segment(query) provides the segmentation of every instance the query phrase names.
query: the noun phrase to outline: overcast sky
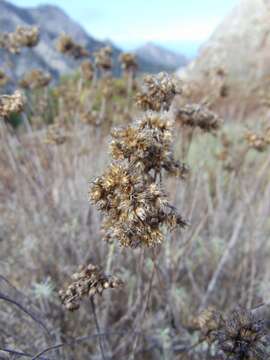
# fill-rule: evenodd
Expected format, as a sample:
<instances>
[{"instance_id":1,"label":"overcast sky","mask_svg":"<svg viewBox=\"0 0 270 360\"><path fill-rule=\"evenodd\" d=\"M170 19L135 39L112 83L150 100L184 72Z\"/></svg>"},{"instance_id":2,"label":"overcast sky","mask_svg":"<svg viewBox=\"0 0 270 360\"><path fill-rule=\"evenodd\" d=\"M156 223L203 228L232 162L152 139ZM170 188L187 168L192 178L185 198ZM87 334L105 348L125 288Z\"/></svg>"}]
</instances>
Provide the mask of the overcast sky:
<instances>
[{"instance_id":1,"label":"overcast sky","mask_svg":"<svg viewBox=\"0 0 270 360\"><path fill-rule=\"evenodd\" d=\"M191 52L196 51L197 47L207 39L215 28L239 0L46 0L10 0L14 4L25 7L30 6L34 6L46 3L56 5L65 10L72 18L78 22L87 30L89 34L99 39L110 39L119 46L128 50L150 41L178 51Z\"/></svg>"}]
</instances>

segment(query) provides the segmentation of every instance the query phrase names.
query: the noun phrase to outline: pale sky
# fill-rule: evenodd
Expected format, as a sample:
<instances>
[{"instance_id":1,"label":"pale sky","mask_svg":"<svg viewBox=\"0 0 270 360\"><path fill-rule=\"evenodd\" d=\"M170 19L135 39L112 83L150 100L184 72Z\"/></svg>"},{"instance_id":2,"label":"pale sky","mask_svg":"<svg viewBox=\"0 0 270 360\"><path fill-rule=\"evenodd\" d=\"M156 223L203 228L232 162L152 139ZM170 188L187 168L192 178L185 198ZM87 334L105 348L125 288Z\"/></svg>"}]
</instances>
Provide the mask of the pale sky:
<instances>
[{"instance_id":1,"label":"pale sky","mask_svg":"<svg viewBox=\"0 0 270 360\"><path fill-rule=\"evenodd\" d=\"M45 3L59 6L68 14L85 28L89 34L100 40L109 39L113 41L118 46L129 50L150 41L167 47L177 51L190 52L194 51L209 37L216 27L237 3L239 0L42 0L9 0L15 4L24 7L40 5Z\"/></svg>"}]
</instances>

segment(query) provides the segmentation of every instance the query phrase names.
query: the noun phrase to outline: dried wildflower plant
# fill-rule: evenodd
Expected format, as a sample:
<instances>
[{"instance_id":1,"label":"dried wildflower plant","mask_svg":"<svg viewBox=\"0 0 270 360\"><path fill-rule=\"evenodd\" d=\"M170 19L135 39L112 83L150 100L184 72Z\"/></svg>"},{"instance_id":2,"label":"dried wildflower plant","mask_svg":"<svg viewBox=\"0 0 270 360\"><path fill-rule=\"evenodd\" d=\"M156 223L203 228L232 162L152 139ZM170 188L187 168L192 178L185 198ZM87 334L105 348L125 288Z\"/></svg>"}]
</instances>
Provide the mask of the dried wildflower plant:
<instances>
[{"instance_id":1,"label":"dried wildflower plant","mask_svg":"<svg viewBox=\"0 0 270 360\"><path fill-rule=\"evenodd\" d=\"M138 67L138 65L135 54L129 53L123 53L119 56L119 60L122 68L125 73L130 73L134 74L136 71Z\"/></svg>"},{"instance_id":2,"label":"dried wildflower plant","mask_svg":"<svg viewBox=\"0 0 270 360\"><path fill-rule=\"evenodd\" d=\"M155 76L149 75L145 76L142 91L136 95L136 100L137 104L142 110L165 111L169 109L172 102L177 92L175 81L166 73L162 72Z\"/></svg>"},{"instance_id":3,"label":"dried wildflower plant","mask_svg":"<svg viewBox=\"0 0 270 360\"><path fill-rule=\"evenodd\" d=\"M0 48L3 48L14 54L19 54L21 50L22 47L26 47L30 48L34 47L38 44L39 40L39 29L36 27L26 27L18 26L15 31L16 32L6 33L1 33L0 36Z\"/></svg>"},{"instance_id":4,"label":"dried wildflower plant","mask_svg":"<svg viewBox=\"0 0 270 360\"><path fill-rule=\"evenodd\" d=\"M66 132L62 125L58 122L48 126L47 132L46 136L44 140L44 143L48 144L57 145L61 145L65 143L69 138L69 137Z\"/></svg>"},{"instance_id":5,"label":"dried wildflower plant","mask_svg":"<svg viewBox=\"0 0 270 360\"><path fill-rule=\"evenodd\" d=\"M65 34L62 34L58 39L56 46L57 50L61 53L69 56L72 57L77 60L78 59L89 56L89 52L82 45L75 43L73 39L69 36Z\"/></svg>"},{"instance_id":6,"label":"dried wildflower plant","mask_svg":"<svg viewBox=\"0 0 270 360\"><path fill-rule=\"evenodd\" d=\"M80 114L80 120L85 124L94 126L98 126L99 124L99 115L97 111L93 110L88 110L90 111L82 111Z\"/></svg>"},{"instance_id":7,"label":"dried wildflower plant","mask_svg":"<svg viewBox=\"0 0 270 360\"><path fill-rule=\"evenodd\" d=\"M107 72L111 70L112 68L112 48L109 46L107 46L100 49L94 53L95 64L97 68L103 71L103 72Z\"/></svg>"},{"instance_id":8,"label":"dried wildflower plant","mask_svg":"<svg viewBox=\"0 0 270 360\"><path fill-rule=\"evenodd\" d=\"M23 94L18 90L17 90L11 95L0 95L0 117L7 118L12 114L14 113L18 113L22 112L25 106L26 102L26 100Z\"/></svg>"},{"instance_id":9,"label":"dried wildflower plant","mask_svg":"<svg viewBox=\"0 0 270 360\"><path fill-rule=\"evenodd\" d=\"M229 314L226 318L219 312L212 308L205 310L199 317L197 321L202 334L209 344L213 344L216 343L218 349L227 359L234 360L265 360L269 358L269 354L267 351L267 345L269 344L269 340L266 335L266 329L262 320L256 318L252 311L239 306Z\"/></svg>"},{"instance_id":10,"label":"dried wildflower plant","mask_svg":"<svg viewBox=\"0 0 270 360\"><path fill-rule=\"evenodd\" d=\"M116 277L107 275L102 272L100 268L92 264L90 264L84 267L80 267L78 272L74 273L72 276L73 282L64 290L60 290L59 293L60 298L67 310L72 311L77 310L80 306L82 299L88 297L89 299L97 295L101 296L104 290L111 288L120 288L123 284L122 280Z\"/></svg>"},{"instance_id":11,"label":"dried wildflower plant","mask_svg":"<svg viewBox=\"0 0 270 360\"><path fill-rule=\"evenodd\" d=\"M193 128L197 127L203 130L208 132L217 130L220 126L221 122L219 116L212 111L208 109L205 105L199 104L188 104L178 109L177 109L175 117L177 123L179 123L183 126L187 126Z\"/></svg>"},{"instance_id":12,"label":"dried wildflower plant","mask_svg":"<svg viewBox=\"0 0 270 360\"><path fill-rule=\"evenodd\" d=\"M178 227L183 228L186 224L185 220L177 213L175 208L169 203L166 194L161 185L162 171L184 178L188 170L185 165L176 161L173 156L172 149L172 124L167 113L146 112L138 122L126 128L112 131L112 139L110 148L113 161L109 167L102 176L93 181L90 191L90 199L105 216L103 227L105 234L105 239L109 241L118 240L122 246L135 248L142 246L150 247L162 243L168 230L170 231ZM171 82L168 77L169 84L167 88L170 89ZM167 86L163 83L163 90ZM169 103L164 107L169 108ZM168 103L172 99L168 97Z\"/></svg>"},{"instance_id":13,"label":"dried wildflower plant","mask_svg":"<svg viewBox=\"0 0 270 360\"><path fill-rule=\"evenodd\" d=\"M26 74L24 76L20 81L19 83L22 88L27 89L31 89L31 90L45 87L50 83L51 79L51 75L42 71L37 69L32 70Z\"/></svg>"},{"instance_id":14,"label":"dried wildflower plant","mask_svg":"<svg viewBox=\"0 0 270 360\"><path fill-rule=\"evenodd\" d=\"M122 129L112 131L112 137L113 139L110 146L113 159L118 160L127 160L144 174L148 174L151 170L155 177L161 173L162 169L166 170L169 174L178 176L184 179L187 174L188 170L185 165L176 161L173 156L172 149L173 136L172 138L173 123L167 113L146 112L139 121L132 126Z\"/></svg>"},{"instance_id":15,"label":"dried wildflower plant","mask_svg":"<svg viewBox=\"0 0 270 360\"><path fill-rule=\"evenodd\" d=\"M245 136L245 140L247 141L249 147L256 150L260 152L263 152L269 147L270 143L270 127L268 127L264 132L263 134L258 134L254 132L250 131L247 132Z\"/></svg>"}]
</instances>

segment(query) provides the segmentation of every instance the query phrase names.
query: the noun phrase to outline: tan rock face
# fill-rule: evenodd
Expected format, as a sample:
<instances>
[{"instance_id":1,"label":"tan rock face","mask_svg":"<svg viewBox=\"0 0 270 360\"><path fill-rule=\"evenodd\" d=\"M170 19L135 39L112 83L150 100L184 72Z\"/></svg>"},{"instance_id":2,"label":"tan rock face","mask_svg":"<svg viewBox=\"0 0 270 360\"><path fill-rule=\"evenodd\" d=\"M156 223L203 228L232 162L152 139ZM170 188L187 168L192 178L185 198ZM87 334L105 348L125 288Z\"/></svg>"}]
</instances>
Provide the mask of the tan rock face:
<instances>
[{"instance_id":1,"label":"tan rock face","mask_svg":"<svg viewBox=\"0 0 270 360\"><path fill-rule=\"evenodd\" d=\"M270 0L240 0L237 5L218 27L209 40L202 48L197 59L190 64L185 70L178 73L181 78L195 81L200 89L204 88L206 92L214 93L218 91L223 92L217 86L226 86L226 95L230 99L236 99L248 100L251 96L257 107L263 102L268 102L267 92L270 94Z\"/></svg>"}]
</instances>

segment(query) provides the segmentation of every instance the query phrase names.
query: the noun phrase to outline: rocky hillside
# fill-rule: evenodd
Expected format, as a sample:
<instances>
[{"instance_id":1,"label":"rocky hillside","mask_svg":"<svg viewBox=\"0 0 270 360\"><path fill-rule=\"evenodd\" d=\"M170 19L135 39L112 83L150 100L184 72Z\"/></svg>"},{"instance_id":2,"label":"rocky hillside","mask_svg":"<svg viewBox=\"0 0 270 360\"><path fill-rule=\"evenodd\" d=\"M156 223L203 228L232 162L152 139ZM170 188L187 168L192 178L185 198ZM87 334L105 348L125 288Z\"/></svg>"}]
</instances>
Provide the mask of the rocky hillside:
<instances>
[{"instance_id":1,"label":"rocky hillside","mask_svg":"<svg viewBox=\"0 0 270 360\"><path fill-rule=\"evenodd\" d=\"M76 42L83 45L91 52L105 45L105 43L97 40L90 36L86 32L79 24L74 21L62 10L55 6L44 5L33 8L25 8L16 6L4 0L0 0L0 32L5 32L14 31L18 25L23 26L31 26L36 25L40 27L41 39L39 45L33 49L23 49L20 56L11 56L11 65L8 69L19 78L26 70L33 68L39 68L48 71L55 77L69 72L78 66L76 61L64 56L56 51L55 44L57 38L62 32L66 33L74 38ZM139 57L138 60L141 71L154 72L169 69L165 61L158 63ZM113 55L115 64L117 64L117 59L122 50L113 45ZM4 52L0 50L0 66L2 67L6 60L6 56ZM120 72L119 64L115 71Z\"/></svg>"},{"instance_id":2,"label":"rocky hillside","mask_svg":"<svg viewBox=\"0 0 270 360\"><path fill-rule=\"evenodd\" d=\"M135 51L138 57L143 60L150 63L154 64L160 68L165 65L168 70L173 71L180 67L186 66L187 62L186 57L180 54L174 52L152 43L148 43L143 46L139 48Z\"/></svg>"},{"instance_id":3,"label":"rocky hillside","mask_svg":"<svg viewBox=\"0 0 270 360\"><path fill-rule=\"evenodd\" d=\"M190 81L196 82L196 88L201 90L205 94L217 94L220 90L220 96L226 98L226 102L237 100L239 105L244 103L248 107L257 108L263 103L268 102L270 87L270 0L240 0L237 5L218 27L209 40L202 48L197 59L190 64L184 71L181 68L178 73L181 78Z\"/></svg>"}]
</instances>

